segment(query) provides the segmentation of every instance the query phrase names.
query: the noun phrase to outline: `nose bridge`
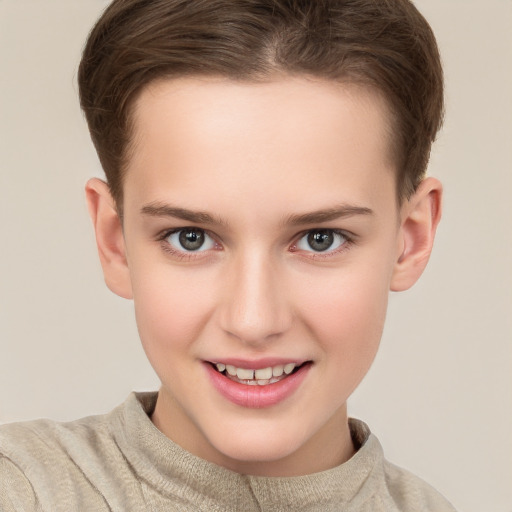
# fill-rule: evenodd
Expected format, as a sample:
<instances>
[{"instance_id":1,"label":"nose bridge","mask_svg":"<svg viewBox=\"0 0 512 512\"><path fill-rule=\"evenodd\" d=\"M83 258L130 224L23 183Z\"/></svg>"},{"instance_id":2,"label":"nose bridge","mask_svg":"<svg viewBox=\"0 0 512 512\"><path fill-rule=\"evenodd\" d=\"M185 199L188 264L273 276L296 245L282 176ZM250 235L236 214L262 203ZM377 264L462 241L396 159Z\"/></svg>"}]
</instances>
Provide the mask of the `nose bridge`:
<instances>
[{"instance_id":1,"label":"nose bridge","mask_svg":"<svg viewBox=\"0 0 512 512\"><path fill-rule=\"evenodd\" d=\"M230 334L249 344L257 344L265 341L282 333L288 328L291 316L286 299L286 291L278 264L269 254L262 251L246 250L231 263L229 285L225 297L221 316L223 329Z\"/></svg>"}]
</instances>

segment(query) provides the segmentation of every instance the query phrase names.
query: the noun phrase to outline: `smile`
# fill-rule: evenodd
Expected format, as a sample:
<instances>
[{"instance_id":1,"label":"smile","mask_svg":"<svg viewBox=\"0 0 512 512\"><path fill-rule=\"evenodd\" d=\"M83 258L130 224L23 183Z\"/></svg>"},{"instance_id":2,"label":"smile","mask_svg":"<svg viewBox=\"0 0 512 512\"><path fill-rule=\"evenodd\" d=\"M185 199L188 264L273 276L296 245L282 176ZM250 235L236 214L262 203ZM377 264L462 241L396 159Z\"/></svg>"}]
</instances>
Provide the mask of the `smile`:
<instances>
[{"instance_id":1,"label":"smile","mask_svg":"<svg viewBox=\"0 0 512 512\"><path fill-rule=\"evenodd\" d=\"M260 368L245 368L231 364L205 361L204 367L214 388L222 396L233 404L247 408L264 408L274 406L292 397L304 381L313 365L312 361L265 365L259 364Z\"/></svg>"}]
</instances>

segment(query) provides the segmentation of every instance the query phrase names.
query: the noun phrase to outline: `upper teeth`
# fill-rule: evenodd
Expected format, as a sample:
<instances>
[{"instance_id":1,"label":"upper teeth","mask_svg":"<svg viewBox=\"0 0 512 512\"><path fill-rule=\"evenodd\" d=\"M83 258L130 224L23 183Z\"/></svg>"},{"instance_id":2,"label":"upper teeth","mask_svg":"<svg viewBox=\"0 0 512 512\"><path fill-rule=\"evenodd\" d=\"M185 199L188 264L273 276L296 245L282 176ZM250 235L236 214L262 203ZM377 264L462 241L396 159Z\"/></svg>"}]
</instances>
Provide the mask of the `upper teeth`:
<instances>
[{"instance_id":1,"label":"upper teeth","mask_svg":"<svg viewBox=\"0 0 512 512\"><path fill-rule=\"evenodd\" d=\"M232 365L226 365L219 363L215 365L220 373L226 370L229 375L234 376L241 380L268 380L274 377L280 377L284 373L288 375L291 374L297 365L294 363L290 363L283 365L277 365L273 367L269 367L262 369L252 369L238 368Z\"/></svg>"}]
</instances>

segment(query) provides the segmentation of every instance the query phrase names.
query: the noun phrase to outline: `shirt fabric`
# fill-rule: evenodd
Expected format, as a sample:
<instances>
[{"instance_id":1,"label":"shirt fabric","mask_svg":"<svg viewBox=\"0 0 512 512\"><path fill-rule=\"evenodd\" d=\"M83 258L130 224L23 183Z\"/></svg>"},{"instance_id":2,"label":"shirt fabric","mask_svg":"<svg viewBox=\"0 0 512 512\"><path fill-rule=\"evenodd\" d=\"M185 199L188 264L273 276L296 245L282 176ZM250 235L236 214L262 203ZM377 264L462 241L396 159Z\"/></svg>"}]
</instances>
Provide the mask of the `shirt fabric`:
<instances>
[{"instance_id":1,"label":"shirt fabric","mask_svg":"<svg viewBox=\"0 0 512 512\"><path fill-rule=\"evenodd\" d=\"M381 444L362 421L350 419L350 427L353 441L357 451L351 459L335 468L311 475L295 477L268 477L241 475L192 455L168 438L154 426L149 417L154 409L158 393L132 393L126 402L108 414L65 423L42 420L0 426L0 512L146 511L221 512L279 512L290 511L313 512L395 512L454 512L454 508L430 486L410 473L385 461Z\"/></svg>"}]
</instances>

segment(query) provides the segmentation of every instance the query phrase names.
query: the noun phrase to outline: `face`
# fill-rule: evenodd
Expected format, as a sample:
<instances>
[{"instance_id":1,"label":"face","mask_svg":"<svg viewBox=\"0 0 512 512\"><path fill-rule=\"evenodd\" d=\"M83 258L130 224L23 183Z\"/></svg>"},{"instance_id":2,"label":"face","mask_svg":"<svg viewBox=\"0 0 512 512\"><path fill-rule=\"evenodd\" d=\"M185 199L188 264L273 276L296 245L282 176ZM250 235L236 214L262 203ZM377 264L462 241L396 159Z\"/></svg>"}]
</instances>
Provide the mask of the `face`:
<instances>
[{"instance_id":1,"label":"face","mask_svg":"<svg viewBox=\"0 0 512 512\"><path fill-rule=\"evenodd\" d=\"M134 149L124 183L124 241L139 332L148 357L162 383L153 421L165 434L196 455L239 472L266 475L304 474L332 467L350 456L352 449L347 426L346 401L370 367L379 345L394 267L400 255L400 222L395 193L395 173L390 156L388 116L384 102L376 95L355 87L315 80L290 78L259 84L210 79L185 79L155 83L143 92L135 107Z\"/></svg>"}]
</instances>

